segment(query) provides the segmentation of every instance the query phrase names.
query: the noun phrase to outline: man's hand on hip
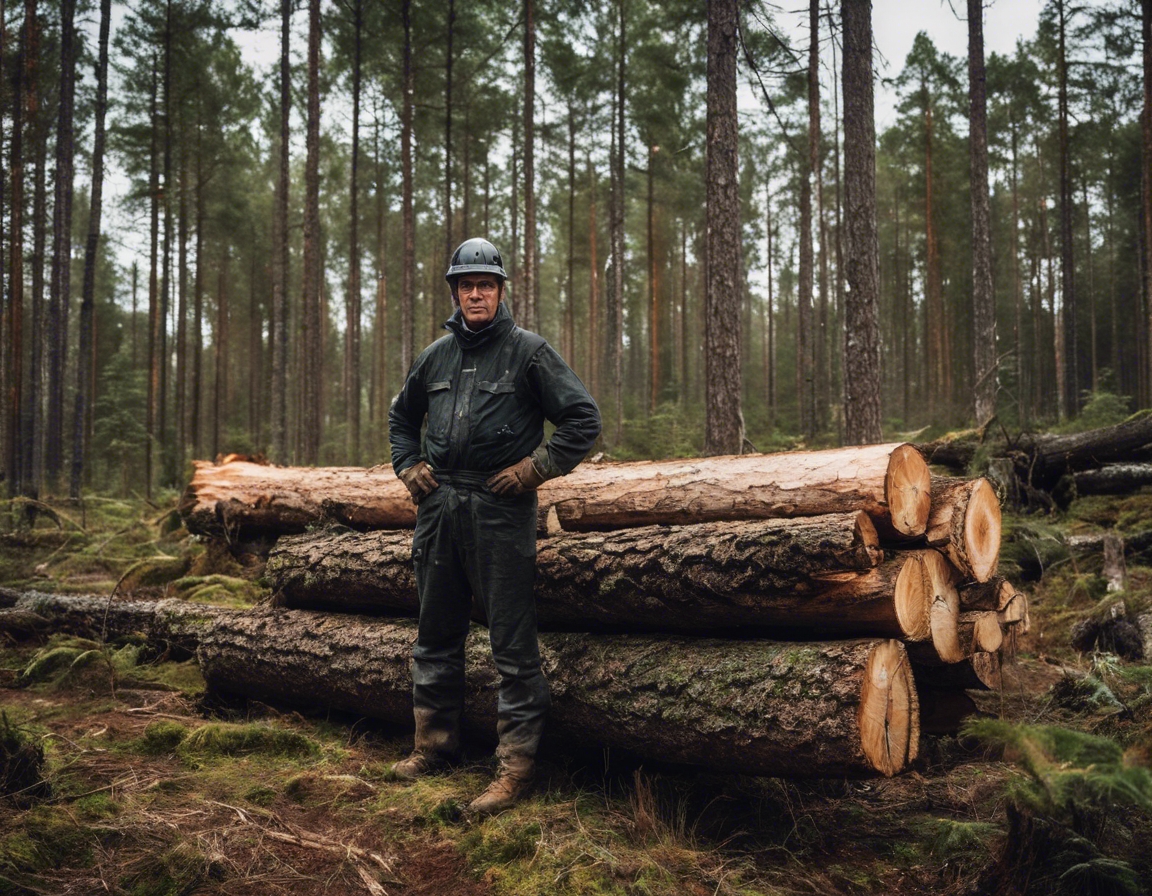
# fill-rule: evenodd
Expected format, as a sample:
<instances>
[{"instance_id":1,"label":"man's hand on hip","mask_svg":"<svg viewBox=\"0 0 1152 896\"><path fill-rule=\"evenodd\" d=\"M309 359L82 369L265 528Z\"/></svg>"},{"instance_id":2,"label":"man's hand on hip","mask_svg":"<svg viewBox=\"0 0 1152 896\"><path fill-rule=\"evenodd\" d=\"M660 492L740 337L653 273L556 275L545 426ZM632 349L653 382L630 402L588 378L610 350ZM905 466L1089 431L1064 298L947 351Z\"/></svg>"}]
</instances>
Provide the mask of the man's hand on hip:
<instances>
[{"instance_id":1,"label":"man's hand on hip","mask_svg":"<svg viewBox=\"0 0 1152 896\"><path fill-rule=\"evenodd\" d=\"M513 496L537 489L545 481L545 477L538 472L531 456L529 456L516 463L502 470L487 480L487 485L494 494L501 496Z\"/></svg>"},{"instance_id":2,"label":"man's hand on hip","mask_svg":"<svg viewBox=\"0 0 1152 896\"><path fill-rule=\"evenodd\" d=\"M399 477L410 493L413 502L417 504L439 486L428 465L423 459L397 475Z\"/></svg>"}]
</instances>

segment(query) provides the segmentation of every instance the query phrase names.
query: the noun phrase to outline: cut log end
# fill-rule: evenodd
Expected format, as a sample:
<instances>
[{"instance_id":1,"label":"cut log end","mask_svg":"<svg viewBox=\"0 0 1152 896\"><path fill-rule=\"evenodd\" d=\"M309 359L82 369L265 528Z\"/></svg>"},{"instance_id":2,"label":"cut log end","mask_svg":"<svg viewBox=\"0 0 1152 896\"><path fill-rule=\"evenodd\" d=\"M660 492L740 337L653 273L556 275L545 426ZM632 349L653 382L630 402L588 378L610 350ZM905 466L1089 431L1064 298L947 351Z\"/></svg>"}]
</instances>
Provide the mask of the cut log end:
<instances>
[{"instance_id":1,"label":"cut log end","mask_svg":"<svg viewBox=\"0 0 1152 896\"><path fill-rule=\"evenodd\" d=\"M873 565L878 565L883 559L883 549L880 544L880 539L875 525L867 514L861 511L856 514L855 521L855 539L857 543L863 546L868 555L872 559Z\"/></svg>"},{"instance_id":2,"label":"cut log end","mask_svg":"<svg viewBox=\"0 0 1152 896\"><path fill-rule=\"evenodd\" d=\"M959 605L959 593L956 587L953 569L945 558L936 551L924 551L923 555L931 594L930 622L931 640L940 659L945 662L959 662L971 653L962 649L958 631Z\"/></svg>"},{"instance_id":3,"label":"cut log end","mask_svg":"<svg viewBox=\"0 0 1152 896\"><path fill-rule=\"evenodd\" d=\"M931 636L931 616L932 596L929 590L930 584L923 553L915 552L908 555L896 579L894 599L897 618L906 639L913 641L927 640Z\"/></svg>"},{"instance_id":4,"label":"cut log end","mask_svg":"<svg viewBox=\"0 0 1152 896\"><path fill-rule=\"evenodd\" d=\"M912 537L922 535L927 525L931 502L931 478L928 466L921 454L911 445L906 444L898 447L891 453L885 481L885 493L893 526L900 534Z\"/></svg>"},{"instance_id":5,"label":"cut log end","mask_svg":"<svg viewBox=\"0 0 1152 896\"><path fill-rule=\"evenodd\" d=\"M903 770L917 757L920 731L918 698L906 653L902 644L894 640L887 640L877 645L869 654L863 678L858 723L863 751L868 760L877 771L886 776L891 776Z\"/></svg>"},{"instance_id":6,"label":"cut log end","mask_svg":"<svg viewBox=\"0 0 1152 896\"><path fill-rule=\"evenodd\" d=\"M987 582L996 571L1001 543L1001 509L999 500L991 484L985 479L978 479L973 487L966 509L964 527L964 538L966 557L973 576L980 582Z\"/></svg>"}]
</instances>

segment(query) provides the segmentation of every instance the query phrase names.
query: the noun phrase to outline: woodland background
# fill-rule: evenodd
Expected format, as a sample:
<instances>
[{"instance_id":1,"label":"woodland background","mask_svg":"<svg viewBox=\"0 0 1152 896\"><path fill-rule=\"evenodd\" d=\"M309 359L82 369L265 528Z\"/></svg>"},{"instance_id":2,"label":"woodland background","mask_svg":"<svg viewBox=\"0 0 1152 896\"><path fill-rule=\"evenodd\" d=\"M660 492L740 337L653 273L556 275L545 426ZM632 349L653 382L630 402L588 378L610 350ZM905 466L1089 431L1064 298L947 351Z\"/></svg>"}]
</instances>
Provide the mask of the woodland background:
<instances>
[{"instance_id":1,"label":"woodland background","mask_svg":"<svg viewBox=\"0 0 1152 896\"><path fill-rule=\"evenodd\" d=\"M437 336L452 306L442 273L453 247L469 235L485 234L505 252L513 314L555 344L589 386L605 413L604 449L615 458L701 453L706 447L706 108L707 4L672 0L444 2L142 0L125 4L32 0L3 4L0 60L3 462L9 493L34 495L182 487L192 458L262 452L278 463L369 464L387 462L387 407L415 353ZM988 422L972 398L992 383L996 419L1014 432L1115 416L1152 404L1149 281L1149 2L1047 2L1033 39L986 59L989 235L973 238L969 61L943 53L922 33L893 79L899 120L875 137L880 405L886 435ZM739 118L740 344L731 362L740 373L744 449L843 442L846 291L842 20L839 7L812 0L806 43L789 42L774 24L780 11L759 1L740 4L737 74L763 107ZM279 21L282 61L266 70L247 62L236 36ZM128 230L100 229L103 177L122 184ZM982 247L990 264L995 329L974 312ZM977 373L977 355L992 346L994 370ZM101 66L111 66L112 94L103 97Z\"/></svg>"}]
</instances>

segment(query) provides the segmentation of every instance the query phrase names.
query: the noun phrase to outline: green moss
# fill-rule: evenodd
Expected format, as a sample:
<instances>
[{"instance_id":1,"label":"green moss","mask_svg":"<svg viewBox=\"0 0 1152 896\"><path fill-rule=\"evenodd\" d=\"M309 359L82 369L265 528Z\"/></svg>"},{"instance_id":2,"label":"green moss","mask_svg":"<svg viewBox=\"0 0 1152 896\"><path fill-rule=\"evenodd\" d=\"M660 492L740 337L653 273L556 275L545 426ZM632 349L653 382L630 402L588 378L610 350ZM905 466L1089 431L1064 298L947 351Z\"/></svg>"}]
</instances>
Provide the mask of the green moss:
<instances>
[{"instance_id":1,"label":"green moss","mask_svg":"<svg viewBox=\"0 0 1152 896\"><path fill-rule=\"evenodd\" d=\"M121 882L129 896L189 896L210 880L224 878L224 869L189 842L180 842L146 862L144 867L125 877Z\"/></svg>"},{"instance_id":2,"label":"green moss","mask_svg":"<svg viewBox=\"0 0 1152 896\"><path fill-rule=\"evenodd\" d=\"M69 810L61 806L35 808L25 812L19 820L19 828L0 839L0 873L20 875L33 874L50 869L86 865L90 860L90 846L95 838L87 829L79 825Z\"/></svg>"},{"instance_id":3,"label":"green moss","mask_svg":"<svg viewBox=\"0 0 1152 896\"><path fill-rule=\"evenodd\" d=\"M147 755L162 755L174 752L184 740L188 733L187 726L172 720L157 720L147 726L142 736L137 742L138 751Z\"/></svg>"},{"instance_id":4,"label":"green moss","mask_svg":"<svg viewBox=\"0 0 1152 896\"><path fill-rule=\"evenodd\" d=\"M196 697L204 693L206 686L198 662L194 659L182 662L167 662L138 666L133 672L133 680L154 683L166 686L189 696Z\"/></svg>"},{"instance_id":5,"label":"green moss","mask_svg":"<svg viewBox=\"0 0 1152 896\"><path fill-rule=\"evenodd\" d=\"M247 579L218 574L202 576L185 576L176 580L172 584L175 595L191 602L240 608L250 607L271 596L271 590Z\"/></svg>"},{"instance_id":6,"label":"green moss","mask_svg":"<svg viewBox=\"0 0 1152 896\"><path fill-rule=\"evenodd\" d=\"M245 800L254 805L262 807L266 807L272 804L276 799L278 795L276 790L264 784L257 784L246 791L243 795Z\"/></svg>"},{"instance_id":7,"label":"green moss","mask_svg":"<svg viewBox=\"0 0 1152 896\"><path fill-rule=\"evenodd\" d=\"M194 762L222 757L257 755L299 758L313 756L319 754L319 747L313 740L298 732L262 724L210 723L195 730L184 739L177 749L178 754L187 761Z\"/></svg>"},{"instance_id":8,"label":"green moss","mask_svg":"<svg viewBox=\"0 0 1152 896\"><path fill-rule=\"evenodd\" d=\"M77 800L72 804L75 811L81 819L94 821L114 817L120 814L123 807L110 793L105 791L88 795Z\"/></svg>"},{"instance_id":9,"label":"green moss","mask_svg":"<svg viewBox=\"0 0 1152 896\"><path fill-rule=\"evenodd\" d=\"M134 563L125 573L121 582L121 590L127 592L146 587L164 586L177 580L186 574L190 565L190 559L186 557L152 556Z\"/></svg>"}]
</instances>

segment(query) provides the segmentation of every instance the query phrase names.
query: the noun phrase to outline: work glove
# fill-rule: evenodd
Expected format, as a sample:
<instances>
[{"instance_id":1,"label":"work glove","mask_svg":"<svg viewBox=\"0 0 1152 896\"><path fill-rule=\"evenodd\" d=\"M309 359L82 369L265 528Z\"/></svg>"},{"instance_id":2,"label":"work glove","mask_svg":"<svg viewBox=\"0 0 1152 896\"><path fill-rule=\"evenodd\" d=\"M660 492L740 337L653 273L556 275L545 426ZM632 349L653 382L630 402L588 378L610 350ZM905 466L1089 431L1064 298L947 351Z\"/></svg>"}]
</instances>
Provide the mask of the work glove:
<instances>
[{"instance_id":1,"label":"work glove","mask_svg":"<svg viewBox=\"0 0 1152 896\"><path fill-rule=\"evenodd\" d=\"M430 468L423 459L398 474L398 476L407 488L410 493L413 503L419 504L421 500L437 488L439 484L433 476Z\"/></svg>"},{"instance_id":2,"label":"work glove","mask_svg":"<svg viewBox=\"0 0 1152 896\"><path fill-rule=\"evenodd\" d=\"M520 461L500 471L487 480L486 484L493 493L500 496L513 496L537 489L546 479L538 470L531 456L527 456Z\"/></svg>"}]
</instances>

